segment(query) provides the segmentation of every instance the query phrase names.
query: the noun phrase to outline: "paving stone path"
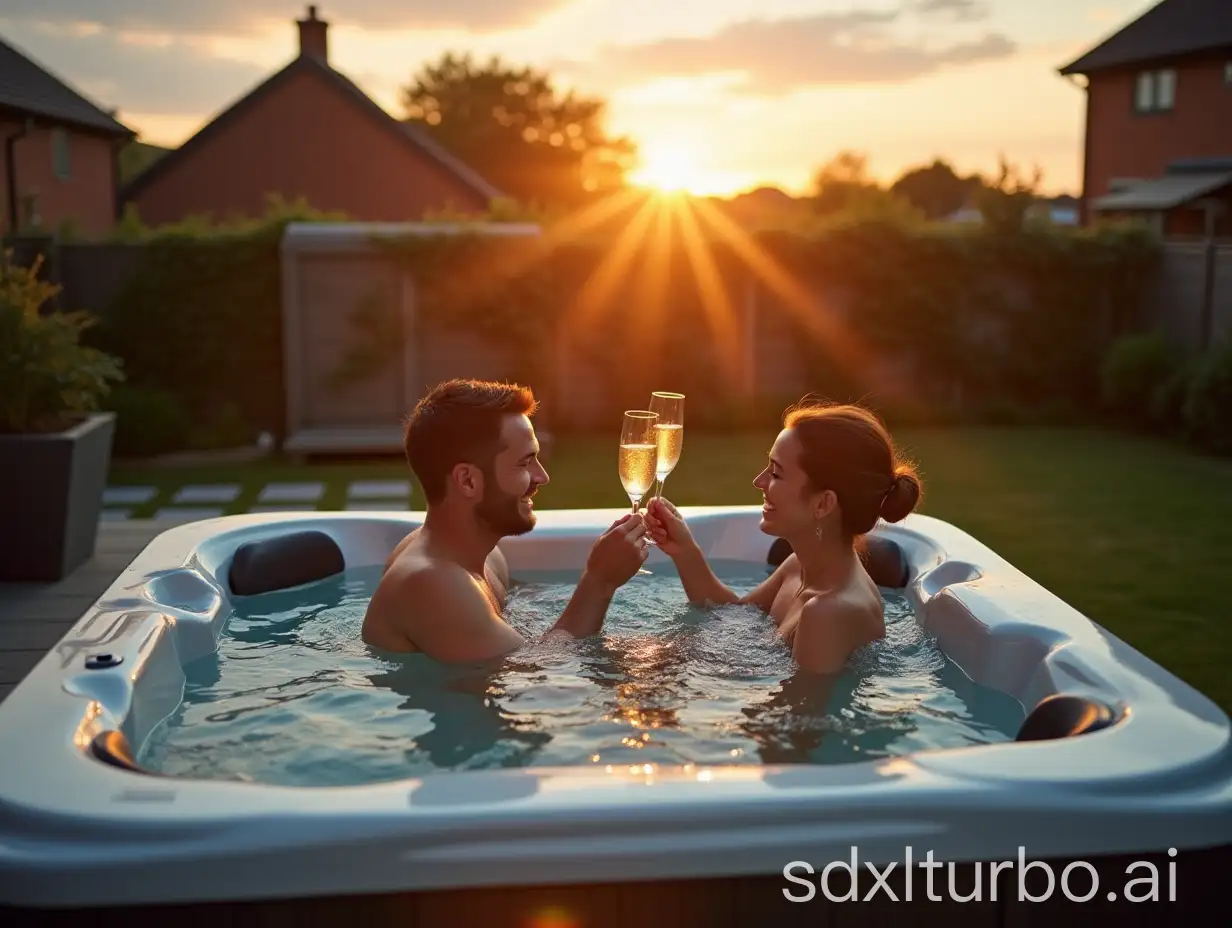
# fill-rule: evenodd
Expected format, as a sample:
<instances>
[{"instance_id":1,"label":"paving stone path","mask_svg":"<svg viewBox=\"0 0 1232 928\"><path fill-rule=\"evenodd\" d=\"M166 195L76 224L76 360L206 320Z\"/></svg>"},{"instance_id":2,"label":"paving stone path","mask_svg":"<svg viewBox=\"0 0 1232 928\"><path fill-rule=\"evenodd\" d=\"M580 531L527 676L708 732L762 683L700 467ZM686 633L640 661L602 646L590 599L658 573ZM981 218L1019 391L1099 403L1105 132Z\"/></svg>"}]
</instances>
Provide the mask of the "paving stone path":
<instances>
[{"instance_id":1,"label":"paving stone path","mask_svg":"<svg viewBox=\"0 0 1232 928\"><path fill-rule=\"evenodd\" d=\"M206 484L189 484L182 486L152 512L142 517L180 523L242 512L262 513L267 512L319 510L327 485L319 481L271 482L260 489L253 502L247 505L237 505L242 489L241 485L230 483ZM346 485L344 509L350 510L403 511L411 509L411 486L408 480L355 480ZM152 486L113 486L105 489L101 521L126 521L139 508L159 498L159 488Z\"/></svg>"}]
</instances>

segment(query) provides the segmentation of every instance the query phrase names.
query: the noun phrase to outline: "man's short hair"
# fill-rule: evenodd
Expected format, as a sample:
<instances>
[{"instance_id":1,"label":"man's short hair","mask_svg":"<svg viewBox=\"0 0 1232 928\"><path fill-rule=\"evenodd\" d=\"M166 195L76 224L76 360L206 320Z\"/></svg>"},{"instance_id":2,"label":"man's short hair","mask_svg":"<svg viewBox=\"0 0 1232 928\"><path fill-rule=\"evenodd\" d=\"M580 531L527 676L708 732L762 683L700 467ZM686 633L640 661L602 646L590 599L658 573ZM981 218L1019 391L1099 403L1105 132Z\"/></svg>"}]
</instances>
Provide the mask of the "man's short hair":
<instances>
[{"instance_id":1,"label":"man's short hair","mask_svg":"<svg viewBox=\"0 0 1232 928\"><path fill-rule=\"evenodd\" d=\"M501 432L503 419L510 415L533 415L538 405L531 389L520 385L465 379L455 379L439 384L420 400L405 421L404 447L408 463L423 489L429 504L443 499L451 470L459 463L471 463L490 474L494 457L501 451Z\"/></svg>"}]
</instances>

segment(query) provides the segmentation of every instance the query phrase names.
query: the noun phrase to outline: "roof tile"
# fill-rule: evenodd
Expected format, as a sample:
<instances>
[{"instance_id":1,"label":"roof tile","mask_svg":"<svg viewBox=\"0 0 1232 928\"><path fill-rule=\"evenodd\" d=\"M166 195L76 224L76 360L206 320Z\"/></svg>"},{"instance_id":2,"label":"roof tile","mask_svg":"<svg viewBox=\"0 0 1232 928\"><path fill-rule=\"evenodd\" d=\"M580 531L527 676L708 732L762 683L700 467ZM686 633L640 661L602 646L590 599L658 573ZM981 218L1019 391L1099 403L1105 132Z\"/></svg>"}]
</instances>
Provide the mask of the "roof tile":
<instances>
[{"instance_id":1,"label":"roof tile","mask_svg":"<svg viewBox=\"0 0 1232 928\"><path fill-rule=\"evenodd\" d=\"M1163 0L1061 70L1060 74L1087 74L1094 71L1180 56L1210 49L1232 48L1232 0Z\"/></svg>"},{"instance_id":2,"label":"roof tile","mask_svg":"<svg viewBox=\"0 0 1232 928\"><path fill-rule=\"evenodd\" d=\"M135 133L26 55L0 39L0 107L119 136L131 136Z\"/></svg>"}]
</instances>

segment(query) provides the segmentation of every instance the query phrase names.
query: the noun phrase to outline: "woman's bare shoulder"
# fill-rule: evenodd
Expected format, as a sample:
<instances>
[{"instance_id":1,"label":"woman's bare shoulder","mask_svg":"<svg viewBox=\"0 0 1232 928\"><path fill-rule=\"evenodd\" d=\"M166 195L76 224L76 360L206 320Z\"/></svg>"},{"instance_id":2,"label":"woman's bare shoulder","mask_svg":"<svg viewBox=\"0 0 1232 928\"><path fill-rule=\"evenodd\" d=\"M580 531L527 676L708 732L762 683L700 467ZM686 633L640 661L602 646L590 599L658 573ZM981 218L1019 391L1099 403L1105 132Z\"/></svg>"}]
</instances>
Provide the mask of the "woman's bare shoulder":
<instances>
[{"instance_id":1,"label":"woman's bare shoulder","mask_svg":"<svg viewBox=\"0 0 1232 928\"><path fill-rule=\"evenodd\" d=\"M836 589L820 591L809 598L801 612L801 620L827 624L840 623L854 632L859 627L879 638L884 629L884 607L878 590L856 583L852 583Z\"/></svg>"}]
</instances>

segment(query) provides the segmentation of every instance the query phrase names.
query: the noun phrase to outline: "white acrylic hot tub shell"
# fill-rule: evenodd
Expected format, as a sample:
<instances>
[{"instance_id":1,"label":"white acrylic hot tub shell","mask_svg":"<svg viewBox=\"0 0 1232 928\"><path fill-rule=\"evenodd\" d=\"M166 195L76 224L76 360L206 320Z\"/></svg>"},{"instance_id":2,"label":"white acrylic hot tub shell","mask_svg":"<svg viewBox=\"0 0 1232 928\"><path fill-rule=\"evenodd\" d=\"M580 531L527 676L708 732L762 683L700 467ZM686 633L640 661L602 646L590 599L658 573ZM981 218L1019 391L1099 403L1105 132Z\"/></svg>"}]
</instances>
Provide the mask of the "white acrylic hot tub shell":
<instances>
[{"instance_id":1,"label":"white acrylic hot tub shell","mask_svg":"<svg viewBox=\"0 0 1232 928\"><path fill-rule=\"evenodd\" d=\"M178 526L157 537L0 707L0 902L41 907L270 898L459 887L780 873L790 860L848 860L854 844L862 862L902 861L906 848L946 861L1034 858L1209 847L1232 839L1232 768L1228 719L1211 701L1098 627L970 536L949 524L919 514L876 531L901 543L912 565L911 595L920 620L973 680L1016 696L1028 710L1051 692L1088 694L1124 711L1125 718L1111 729L1065 740L992 745L836 766L533 768L449 773L373 786L311 789L151 777L104 765L84 751L94 733L120 727L136 748L182 698L182 664L211 651L231 609L220 581L238 544L298 529L322 529L340 544L349 567L379 563L423 514L315 513L232 516ZM619 512L541 511L535 531L503 543L512 570L580 568L592 541ZM709 557L764 562L771 539L757 531L757 507L696 507L683 510ZM84 658L101 650L124 657L114 669L86 671Z\"/></svg>"}]
</instances>

